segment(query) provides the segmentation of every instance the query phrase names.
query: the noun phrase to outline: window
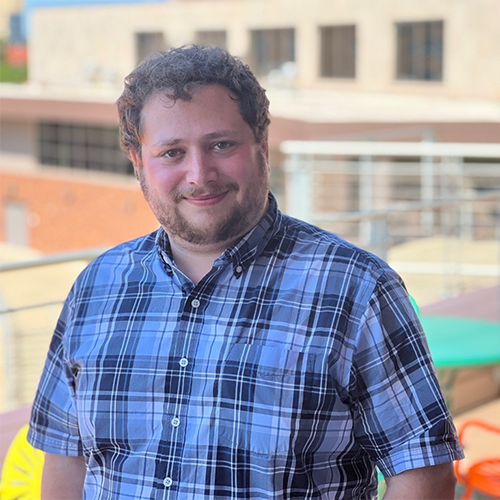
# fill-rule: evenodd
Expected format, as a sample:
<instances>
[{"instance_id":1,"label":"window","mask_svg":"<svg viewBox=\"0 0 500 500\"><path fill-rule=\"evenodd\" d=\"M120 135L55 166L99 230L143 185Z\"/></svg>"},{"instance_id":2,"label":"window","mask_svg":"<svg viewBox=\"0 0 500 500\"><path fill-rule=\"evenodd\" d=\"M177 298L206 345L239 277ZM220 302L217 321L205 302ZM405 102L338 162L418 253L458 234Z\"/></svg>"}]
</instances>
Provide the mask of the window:
<instances>
[{"instance_id":1,"label":"window","mask_svg":"<svg viewBox=\"0 0 500 500\"><path fill-rule=\"evenodd\" d=\"M273 70L279 69L285 62L295 62L295 50L294 46L295 40L294 29L273 29L271 30L255 30L251 31L252 65L256 74L261 76L266 75Z\"/></svg>"},{"instance_id":2,"label":"window","mask_svg":"<svg viewBox=\"0 0 500 500\"><path fill-rule=\"evenodd\" d=\"M399 23L396 25L397 29L397 78L401 80L417 80L438 81L442 81L443 63L443 21L430 21L426 22Z\"/></svg>"},{"instance_id":3,"label":"window","mask_svg":"<svg viewBox=\"0 0 500 500\"><path fill-rule=\"evenodd\" d=\"M226 31L217 31L196 31L196 44L206 46L219 47L226 50Z\"/></svg>"},{"instance_id":4,"label":"window","mask_svg":"<svg viewBox=\"0 0 500 500\"><path fill-rule=\"evenodd\" d=\"M39 160L41 164L70 167L83 169L130 174L134 173L133 166L119 146L118 133L117 128L54 123L40 123L39 128Z\"/></svg>"},{"instance_id":5,"label":"window","mask_svg":"<svg viewBox=\"0 0 500 500\"><path fill-rule=\"evenodd\" d=\"M163 33L159 32L153 33L136 33L136 48L137 64L138 64L150 55L156 52L165 50L166 45Z\"/></svg>"},{"instance_id":6,"label":"window","mask_svg":"<svg viewBox=\"0 0 500 500\"><path fill-rule=\"evenodd\" d=\"M355 78L356 40L356 29L354 25L341 25L337 26L320 27L321 39L321 68L320 72L322 77L347 78Z\"/></svg>"}]
</instances>

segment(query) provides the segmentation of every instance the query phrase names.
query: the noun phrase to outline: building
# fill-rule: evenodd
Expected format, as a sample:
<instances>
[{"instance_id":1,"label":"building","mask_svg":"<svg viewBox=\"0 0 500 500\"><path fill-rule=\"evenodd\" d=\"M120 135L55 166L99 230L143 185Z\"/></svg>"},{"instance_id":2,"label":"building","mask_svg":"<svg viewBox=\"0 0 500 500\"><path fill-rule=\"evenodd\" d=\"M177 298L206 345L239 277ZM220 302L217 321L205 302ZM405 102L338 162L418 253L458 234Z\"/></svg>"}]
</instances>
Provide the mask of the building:
<instances>
[{"instance_id":1,"label":"building","mask_svg":"<svg viewBox=\"0 0 500 500\"><path fill-rule=\"evenodd\" d=\"M122 78L149 52L190 43L217 44L250 63L256 74L267 84L301 89L418 97L450 98L459 109L464 99L500 101L500 35L497 28L500 7L495 0L450 0L413 2L397 0L271 0L171 0L167 1L41 8L33 13L30 41L30 74L34 81L47 86L80 86L82 82L103 85L121 85ZM295 117L303 119L304 115L296 113Z\"/></svg>"},{"instance_id":2,"label":"building","mask_svg":"<svg viewBox=\"0 0 500 500\"><path fill-rule=\"evenodd\" d=\"M3 0L0 5L0 40L8 40L19 41L19 31L15 28L20 25L20 21L22 9L22 0Z\"/></svg>"},{"instance_id":3,"label":"building","mask_svg":"<svg viewBox=\"0 0 500 500\"><path fill-rule=\"evenodd\" d=\"M55 253L90 248L111 246L156 229L157 223L144 200L132 171L131 164L119 148L116 129L117 118L114 104L54 99L10 99L2 97L2 132L0 136L2 168L0 172L0 203L1 237L7 243L30 246L46 253Z\"/></svg>"},{"instance_id":4,"label":"building","mask_svg":"<svg viewBox=\"0 0 500 500\"><path fill-rule=\"evenodd\" d=\"M500 4L495 0L422 0L417 3L399 0L186 0L128 1L30 0L28 6L29 83L21 86L2 86L0 151L2 159L0 197L0 240L31 245L47 253L92 246L109 245L154 229L155 225L131 175L131 165L119 150L116 137L117 116L113 104L121 91L123 78L150 52L193 43L220 45L249 63L268 90L273 118L271 129L271 159L273 166L273 188L280 198L285 197L280 144L287 139L398 140L449 142L499 142L500 133L500 34L495 23L500 16ZM347 185L335 210L355 209ZM117 217L113 231L99 215L112 206ZM100 185L107 185L105 198L96 198ZM45 210L38 205L45 199L52 208ZM71 239L59 237L64 233L73 235Z\"/></svg>"},{"instance_id":5,"label":"building","mask_svg":"<svg viewBox=\"0 0 500 500\"><path fill-rule=\"evenodd\" d=\"M113 245L156 229L157 223L144 201L129 161L118 148L116 100L121 91L123 78L150 52L193 43L219 45L248 62L269 92L272 116L270 139L273 190L282 202L287 200L282 143L287 140L386 141L427 141L449 143L500 143L500 2L494 0L129 0L25 0L29 56L29 81L23 85L0 85L0 241L34 248L45 254ZM35 304L40 316L31 314L25 323L18 310L28 294L23 279L3 274L6 308L12 307L12 336L18 342L20 374L0 398L14 406L31 402L58 308L41 302L61 300L82 263L69 266L58 282L62 292L55 298L54 273L45 269L27 278L40 296L30 295L29 306ZM352 153L337 155L337 165L356 163L357 174L321 175L312 194L316 210L351 211L369 207L359 181L365 165ZM419 199L414 195L419 174L402 177L398 158L385 159L384 184L373 189L381 206L395 199ZM484 166L496 175L471 173L477 159L468 157L470 177L475 181L467 187L475 192L499 186L498 165ZM407 282L431 302L442 278L418 271ZM455 259L448 240L420 249L418 259L436 264L432 252L444 257L454 270ZM486 241L481 254L473 247L474 267L486 272L497 263L488 261L499 254L496 241ZM401 247L395 261L416 260ZM492 286L492 275L484 275L480 286ZM17 259L32 258L16 249L12 252ZM298 183L298 198L304 198L304 184ZM488 204L488 221L498 216ZM0 354L6 366L11 358L9 352ZM407 218L396 222L407 229ZM9 393L17 394L18 400L11 400ZM408 168L412 159L405 158Z\"/></svg>"},{"instance_id":6,"label":"building","mask_svg":"<svg viewBox=\"0 0 500 500\"><path fill-rule=\"evenodd\" d=\"M0 5L0 60L1 70L0 81L8 81L21 82L25 80L26 75L27 52L25 35L22 24L22 0L5 0Z\"/></svg>"}]
</instances>

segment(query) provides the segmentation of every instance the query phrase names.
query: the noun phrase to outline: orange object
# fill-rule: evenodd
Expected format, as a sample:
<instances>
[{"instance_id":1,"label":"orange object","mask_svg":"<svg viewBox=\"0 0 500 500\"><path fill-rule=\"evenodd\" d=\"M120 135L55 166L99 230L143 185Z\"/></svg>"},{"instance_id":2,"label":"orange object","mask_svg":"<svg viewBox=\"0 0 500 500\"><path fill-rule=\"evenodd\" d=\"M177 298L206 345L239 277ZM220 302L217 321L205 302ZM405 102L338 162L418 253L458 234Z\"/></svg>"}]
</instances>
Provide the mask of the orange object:
<instances>
[{"instance_id":1,"label":"orange object","mask_svg":"<svg viewBox=\"0 0 500 500\"><path fill-rule=\"evenodd\" d=\"M500 457L498 458L490 458L476 462L464 473L460 472L459 467L460 461L455 462L455 472L459 483L463 485L465 489L462 498L464 500L470 500L474 491L487 495L490 497L500 499ZM464 423L457 435L463 447L463 436L466 429L475 426L487 431L500 434L500 427L478 420L469 420Z\"/></svg>"},{"instance_id":2,"label":"orange object","mask_svg":"<svg viewBox=\"0 0 500 500\"><path fill-rule=\"evenodd\" d=\"M19 67L24 66L27 62L27 48L26 44L11 43L6 46L4 55L7 62L10 66Z\"/></svg>"}]
</instances>

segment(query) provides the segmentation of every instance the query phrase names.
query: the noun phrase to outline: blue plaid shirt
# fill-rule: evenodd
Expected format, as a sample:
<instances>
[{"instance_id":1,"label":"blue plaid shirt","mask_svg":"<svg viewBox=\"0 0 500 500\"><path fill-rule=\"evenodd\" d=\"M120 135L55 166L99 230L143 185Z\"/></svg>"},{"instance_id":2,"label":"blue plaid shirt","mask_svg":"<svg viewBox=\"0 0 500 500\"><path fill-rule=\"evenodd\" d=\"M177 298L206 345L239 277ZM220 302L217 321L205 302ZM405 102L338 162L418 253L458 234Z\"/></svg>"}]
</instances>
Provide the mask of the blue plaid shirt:
<instances>
[{"instance_id":1,"label":"blue plaid shirt","mask_svg":"<svg viewBox=\"0 0 500 500\"><path fill-rule=\"evenodd\" d=\"M235 246L226 250L196 287L178 270L170 257L168 239L163 230L112 249L90 264L77 280L67 300L55 332L33 409L29 440L36 447L53 454L86 456L87 470L83 496L88 499L359 499L376 498L376 465L387 476L412 468L449 462L462 456L453 425L441 394L422 331L400 279L384 262L331 234L281 214L272 196L269 211L260 224Z\"/></svg>"}]
</instances>

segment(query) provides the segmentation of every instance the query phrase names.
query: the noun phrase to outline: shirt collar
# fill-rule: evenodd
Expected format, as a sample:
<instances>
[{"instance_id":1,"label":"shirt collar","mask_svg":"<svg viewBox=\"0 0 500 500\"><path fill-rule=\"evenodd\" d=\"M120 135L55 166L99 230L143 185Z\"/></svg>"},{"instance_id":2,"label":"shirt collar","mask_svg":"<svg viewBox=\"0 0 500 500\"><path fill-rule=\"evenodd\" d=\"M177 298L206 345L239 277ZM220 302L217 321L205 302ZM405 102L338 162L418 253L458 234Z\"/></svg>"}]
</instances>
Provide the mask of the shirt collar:
<instances>
[{"instance_id":1,"label":"shirt collar","mask_svg":"<svg viewBox=\"0 0 500 500\"><path fill-rule=\"evenodd\" d=\"M236 278L240 277L243 271L249 267L262 252L281 225L281 215L277 208L277 203L273 195L269 193L268 202L268 210L260 222L235 245L227 249L219 258L215 260L214 265L221 265L220 261L232 262L233 272Z\"/></svg>"},{"instance_id":2,"label":"shirt collar","mask_svg":"<svg viewBox=\"0 0 500 500\"><path fill-rule=\"evenodd\" d=\"M214 261L214 266L222 267L231 263L234 276L238 279L241 275L262 252L274 234L281 228L282 216L278 209L275 197L269 192L268 199L268 209L266 213L259 223L242 238L238 243L227 249ZM164 263L166 272L170 277L172 274L172 267L174 266L169 239L167 233L160 226L156 236L156 242L158 250Z\"/></svg>"}]
</instances>

